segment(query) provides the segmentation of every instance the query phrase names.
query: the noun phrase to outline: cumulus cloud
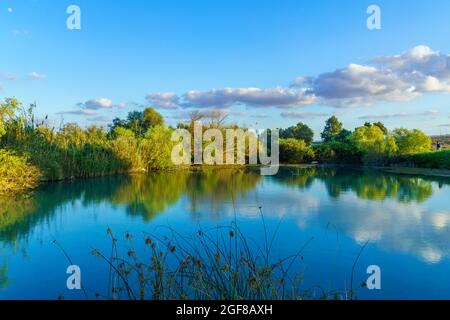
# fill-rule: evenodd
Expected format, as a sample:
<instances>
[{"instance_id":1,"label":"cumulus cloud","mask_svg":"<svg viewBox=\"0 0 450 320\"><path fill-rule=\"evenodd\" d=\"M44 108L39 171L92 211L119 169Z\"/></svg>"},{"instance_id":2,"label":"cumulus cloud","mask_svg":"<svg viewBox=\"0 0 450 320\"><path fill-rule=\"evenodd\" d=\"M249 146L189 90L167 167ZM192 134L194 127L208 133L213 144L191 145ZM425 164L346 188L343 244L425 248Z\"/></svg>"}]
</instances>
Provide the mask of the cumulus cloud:
<instances>
[{"instance_id":1,"label":"cumulus cloud","mask_svg":"<svg viewBox=\"0 0 450 320\"><path fill-rule=\"evenodd\" d=\"M337 107L349 107L361 105L369 105L381 101L406 101L410 100L419 94L415 91L415 87L408 81L391 72L377 69L376 67L352 64L347 67L336 71L319 75L313 82L313 89L315 94L322 99L322 103L331 105Z\"/></svg>"},{"instance_id":2,"label":"cumulus cloud","mask_svg":"<svg viewBox=\"0 0 450 320\"><path fill-rule=\"evenodd\" d=\"M92 110L105 109L109 109L113 107L113 103L112 100L105 98L98 98L94 99L91 99L83 103L79 103L78 105L83 108L86 109Z\"/></svg>"},{"instance_id":3,"label":"cumulus cloud","mask_svg":"<svg viewBox=\"0 0 450 320\"><path fill-rule=\"evenodd\" d=\"M315 99L314 95L309 94L304 88L289 88L277 87L268 89L252 88L236 88L214 89L206 92L194 91L189 91L183 95L183 107L191 107L206 108L210 107L219 108L226 108L235 105L245 105L251 107L296 107L313 103Z\"/></svg>"},{"instance_id":4,"label":"cumulus cloud","mask_svg":"<svg viewBox=\"0 0 450 320\"><path fill-rule=\"evenodd\" d=\"M419 45L399 55L377 57L371 60L368 65L350 64L346 67L320 74L315 77L299 77L293 80L288 87L262 88L230 88L214 89L207 91L189 91L179 96L174 93L166 93L148 94L146 99L157 107L174 109L178 107L185 108L229 108L236 105L244 105L249 107L264 108L272 107L283 108L292 108L315 104L320 104L343 108L372 105L381 102L409 101L425 93L432 92L450 92L450 56L433 50L427 46Z\"/></svg>"},{"instance_id":5,"label":"cumulus cloud","mask_svg":"<svg viewBox=\"0 0 450 320\"><path fill-rule=\"evenodd\" d=\"M441 53L423 45L419 45L411 49L400 55L373 58L373 62L386 70L390 70L398 74L406 75L419 73L425 76L430 76L435 78L448 80L450 77L450 56Z\"/></svg>"},{"instance_id":6,"label":"cumulus cloud","mask_svg":"<svg viewBox=\"0 0 450 320\"><path fill-rule=\"evenodd\" d=\"M146 100L153 106L156 108L169 109L175 109L178 107L179 101L179 96L174 93L168 92L164 92L166 93L159 93L149 94L146 96Z\"/></svg>"},{"instance_id":7,"label":"cumulus cloud","mask_svg":"<svg viewBox=\"0 0 450 320\"><path fill-rule=\"evenodd\" d=\"M224 109L229 108L235 105L241 105L264 108L269 107L297 107L314 103L315 97L306 90L302 88L289 88L277 87L268 89L252 88L235 88L213 89L209 91L189 91L181 96L172 93L156 94L150 94L146 96L147 101L155 105L156 107L173 109L178 107L185 108L207 108Z\"/></svg>"}]
</instances>

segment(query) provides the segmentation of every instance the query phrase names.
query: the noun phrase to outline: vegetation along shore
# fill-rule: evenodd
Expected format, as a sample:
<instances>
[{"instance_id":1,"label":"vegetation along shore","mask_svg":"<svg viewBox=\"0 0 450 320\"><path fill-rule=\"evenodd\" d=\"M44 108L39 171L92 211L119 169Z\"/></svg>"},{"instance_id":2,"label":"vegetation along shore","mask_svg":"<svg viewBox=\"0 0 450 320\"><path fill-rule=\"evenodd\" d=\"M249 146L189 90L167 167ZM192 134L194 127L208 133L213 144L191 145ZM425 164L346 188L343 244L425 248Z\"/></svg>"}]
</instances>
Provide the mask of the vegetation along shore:
<instances>
[{"instance_id":1,"label":"vegetation along shore","mask_svg":"<svg viewBox=\"0 0 450 320\"><path fill-rule=\"evenodd\" d=\"M172 164L171 153L174 143L171 139L174 128L165 125L163 117L150 106L142 111L130 112L126 119L115 118L106 128L94 125L83 128L74 123L63 123L57 127L51 125L47 119L37 120L34 114L35 104L25 108L16 98L8 98L0 102L0 193L7 193L24 191L34 188L41 182L77 178L87 178L111 175L178 169ZM433 170L420 170L420 174L447 175L450 171L450 150L441 150L437 151L431 137L416 129L399 128L389 131L381 122L373 123L366 123L352 131L345 129L337 117L333 116L327 120L319 142L313 142L314 133L306 124L300 123L294 126L280 130L280 162L284 164L307 164L314 163L384 167L399 173L417 173L419 168ZM201 120L205 122L204 129L217 128L221 130L239 127L233 124L229 125L224 124L225 115L218 112L203 114L192 112L190 122L180 123L177 127L192 131L194 121Z\"/></svg>"}]
</instances>

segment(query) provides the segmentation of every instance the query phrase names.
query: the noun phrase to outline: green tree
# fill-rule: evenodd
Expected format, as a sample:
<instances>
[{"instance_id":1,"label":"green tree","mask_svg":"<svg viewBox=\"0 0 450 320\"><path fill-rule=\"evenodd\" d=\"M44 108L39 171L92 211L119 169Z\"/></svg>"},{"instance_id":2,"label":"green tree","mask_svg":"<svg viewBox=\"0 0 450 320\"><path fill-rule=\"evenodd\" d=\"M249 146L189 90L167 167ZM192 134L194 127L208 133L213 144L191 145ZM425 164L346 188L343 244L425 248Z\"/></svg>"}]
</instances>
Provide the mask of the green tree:
<instances>
[{"instance_id":1,"label":"green tree","mask_svg":"<svg viewBox=\"0 0 450 320\"><path fill-rule=\"evenodd\" d=\"M110 134L114 134L116 128L121 127L129 129L133 131L137 137L143 137L150 128L158 126L163 126L164 122L162 115L157 112L152 108L148 106L143 112L137 111L130 112L125 121L119 118L115 118L110 126Z\"/></svg>"},{"instance_id":2,"label":"green tree","mask_svg":"<svg viewBox=\"0 0 450 320\"><path fill-rule=\"evenodd\" d=\"M404 128L394 129L393 135L399 148L399 154L409 154L414 153L429 152L432 147L432 139L421 131L416 129L410 130Z\"/></svg>"},{"instance_id":3,"label":"green tree","mask_svg":"<svg viewBox=\"0 0 450 320\"><path fill-rule=\"evenodd\" d=\"M375 157L385 155L394 155L398 150L395 139L390 135L385 135L382 130L378 126L374 125L368 126L365 125L356 129L351 138L352 142L363 154L367 158Z\"/></svg>"},{"instance_id":4,"label":"green tree","mask_svg":"<svg viewBox=\"0 0 450 320\"><path fill-rule=\"evenodd\" d=\"M325 128L321 134L321 136L324 142L328 142L336 139L342 131L343 129L343 124L339 121L337 117L333 115L333 116L329 118L326 122Z\"/></svg>"},{"instance_id":5,"label":"green tree","mask_svg":"<svg viewBox=\"0 0 450 320\"><path fill-rule=\"evenodd\" d=\"M380 128L385 135L389 134L388 133L388 130L382 122L379 121L373 124L374 125Z\"/></svg>"},{"instance_id":6,"label":"green tree","mask_svg":"<svg viewBox=\"0 0 450 320\"><path fill-rule=\"evenodd\" d=\"M164 120L162 116L162 115L157 112L151 107L147 107L144 111L143 115L144 123L147 128L158 127L156 126L161 126L164 124Z\"/></svg>"},{"instance_id":7,"label":"green tree","mask_svg":"<svg viewBox=\"0 0 450 320\"><path fill-rule=\"evenodd\" d=\"M306 144L309 145L313 142L314 133L310 127L300 122L297 125L290 127L286 129L281 129L280 132L280 138L287 139L291 138L305 141Z\"/></svg>"}]
</instances>

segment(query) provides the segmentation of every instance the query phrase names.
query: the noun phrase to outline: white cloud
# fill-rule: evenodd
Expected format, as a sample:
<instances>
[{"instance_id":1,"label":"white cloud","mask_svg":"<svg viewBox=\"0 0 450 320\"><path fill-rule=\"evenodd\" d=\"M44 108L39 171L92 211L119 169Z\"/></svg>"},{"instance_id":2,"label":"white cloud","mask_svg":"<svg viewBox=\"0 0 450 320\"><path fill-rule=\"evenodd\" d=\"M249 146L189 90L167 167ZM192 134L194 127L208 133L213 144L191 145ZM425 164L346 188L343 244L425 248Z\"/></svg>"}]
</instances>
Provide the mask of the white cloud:
<instances>
[{"instance_id":1,"label":"white cloud","mask_svg":"<svg viewBox=\"0 0 450 320\"><path fill-rule=\"evenodd\" d=\"M173 93L166 93L148 94L146 98L150 102L161 108L228 108L237 105L260 108L276 107L281 108L292 108L315 104L319 104L345 108L371 105L381 102L409 101L427 92L450 92L450 56L433 50L426 46L422 45L413 48L400 55L378 57L372 60L370 65L351 64L346 67L312 77L299 77L293 80L288 87L263 88L230 88L214 89L207 91L189 91L179 96Z\"/></svg>"},{"instance_id":2,"label":"white cloud","mask_svg":"<svg viewBox=\"0 0 450 320\"><path fill-rule=\"evenodd\" d=\"M321 98L322 103L331 105L337 107L349 107L361 105L368 105L382 101L407 101L413 99L418 95L413 85L409 82L395 74L389 71L380 70L374 67L352 64L347 67L336 71L319 75L313 82L313 90L316 95Z\"/></svg>"},{"instance_id":3,"label":"white cloud","mask_svg":"<svg viewBox=\"0 0 450 320\"><path fill-rule=\"evenodd\" d=\"M159 93L149 94L146 96L146 100L152 105L156 108L169 109L176 109L178 106L179 101L179 97L174 93L168 92L164 92L166 93Z\"/></svg>"},{"instance_id":4,"label":"white cloud","mask_svg":"<svg viewBox=\"0 0 450 320\"><path fill-rule=\"evenodd\" d=\"M7 9L9 13L12 13L13 11L13 9L11 8L9 8Z\"/></svg>"},{"instance_id":5,"label":"white cloud","mask_svg":"<svg viewBox=\"0 0 450 320\"><path fill-rule=\"evenodd\" d=\"M29 76L31 79L40 80L46 79L46 75L45 75L34 71L30 73Z\"/></svg>"},{"instance_id":6,"label":"white cloud","mask_svg":"<svg viewBox=\"0 0 450 320\"><path fill-rule=\"evenodd\" d=\"M84 108L87 109L93 110L104 109L109 109L113 107L113 103L110 99L104 98L95 98L97 99L92 99L87 101L84 103L80 103L79 106Z\"/></svg>"},{"instance_id":7,"label":"white cloud","mask_svg":"<svg viewBox=\"0 0 450 320\"><path fill-rule=\"evenodd\" d=\"M235 105L245 105L251 107L297 107L314 103L315 97L302 88L289 88L277 87L268 89L252 88L236 88L214 89L206 92L190 91L183 95L183 107L190 107L207 108L211 107L218 108L226 108Z\"/></svg>"}]
</instances>

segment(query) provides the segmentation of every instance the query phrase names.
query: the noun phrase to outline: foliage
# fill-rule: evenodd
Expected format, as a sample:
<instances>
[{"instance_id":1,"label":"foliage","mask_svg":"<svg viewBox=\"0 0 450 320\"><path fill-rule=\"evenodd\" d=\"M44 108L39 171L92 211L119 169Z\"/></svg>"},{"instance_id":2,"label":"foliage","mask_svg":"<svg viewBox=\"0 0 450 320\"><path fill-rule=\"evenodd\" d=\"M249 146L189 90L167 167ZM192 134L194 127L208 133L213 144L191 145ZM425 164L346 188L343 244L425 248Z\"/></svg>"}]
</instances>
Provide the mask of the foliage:
<instances>
[{"instance_id":1,"label":"foliage","mask_svg":"<svg viewBox=\"0 0 450 320\"><path fill-rule=\"evenodd\" d=\"M288 163L292 164L305 163L311 162L314 158L314 153L313 149L308 146L303 140L297 140L293 138L287 139L279 139L280 157L280 163Z\"/></svg>"},{"instance_id":2,"label":"foliage","mask_svg":"<svg viewBox=\"0 0 450 320\"><path fill-rule=\"evenodd\" d=\"M296 125L288 128L286 129L280 129L280 133L279 134L280 138L285 139L294 138L292 139L302 140L308 145L310 145L313 141L314 133L311 128L307 126L307 125L300 122Z\"/></svg>"},{"instance_id":3,"label":"foliage","mask_svg":"<svg viewBox=\"0 0 450 320\"><path fill-rule=\"evenodd\" d=\"M354 145L362 154L366 162L374 161L379 161L380 158L392 156L396 154L398 150L395 140L392 136L388 134L386 136L380 127L375 125L364 126L356 129L354 133L352 134L351 141Z\"/></svg>"},{"instance_id":4,"label":"foliage","mask_svg":"<svg viewBox=\"0 0 450 320\"><path fill-rule=\"evenodd\" d=\"M416 167L420 168L443 169L450 170L450 150L443 150L445 151L433 152L418 153L403 155L401 155L393 159L392 160L392 164L397 166Z\"/></svg>"},{"instance_id":5,"label":"foliage","mask_svg":"<svg viewBox=\"0 0 450 320\"><path fill-rule=\"evenodd\" d=\"M338 290L326 292L317 289L301 288L301 275L295 271L297 264L301 262L303 252L312 239L303 244L296 253L284 258L272 257L272 243L267 239L274 239L275 235L271 235L264 229L266 242L263 250L254 248L249 240L236 225L209 230L199 229L195 235L186 237L168 227L168 235L163 237L153 234L146 234L142 240L147 252L142 258L132 246L135 242L132 234L126 233L124 237L128 244L125 252L119 245L119 239L114 236L111 229L106 230L112 241L112 256L94 248L92 254L105 262L106 266L111 269L108 291L105 295L97 295L105 299L123 300L248 300L345 299L350 293L346 290Z\"/></svg>"},{"instance_id":6,"label":"foliage","mask_svg":"<svg viewBox=\"0 0 450 320\"><path fill-rule=\"evenodd\" d=\"M26 190L35 187L39 181L40 177L40 171L34 166L30 165L27 158L22 156L19 156L9 151L0 149L0 194L4 193L17 192Z\"/></svg>"},{"instance_id":7,"label":"foliage","mask_svg":"<svg viewBox=\"0 0 450 320\"><path fill-rule=\"evenodd\" d=\"M328 142L333 140L337 137L339 136L343 129L343 124L339 121L337 117L333 115L333 116L329 118L326 122L325 128L321 134L321 136L324 142Z\"/></svg>"},{"instance_id":8,"label":"foliage","mask_svg":"<svg viewBox=\"0 0 450 320\"><path fill-rule=\"evenodd\" d=\"M21 105L19 101L17 99L13 98L9 98L7 99L6 99L0 103L0 138L6 134L6 125L8 121L9 120L13 117L17 109L19 109Z\"/></svg>"},{"instance_id":9,"label":"foliage","mask_svg":"<svg viewBox=\"0 0 450 320\"><path fill-rule=\"evenodd\" d=\"M348 142L334 141L329 142L320 144L314 146L315 155L317 160L322 163L348 164L360 164L362 160L362 153L353 144Z\"/></svg>"},{"instance_id":10,"label":"foliage","mask_svg":"<svg viewBox=\"0 0 450 320\"><path fill-rule=\"evenodd\" d=\"M400 128L394 130L393 134L399 149L399 154L410 154L414 153L427 152L431 151L432 145L432 139L428 136L419 130L415 129L413 130L409 130L404 128Z\"/></svg>"},{"instance_id":11,"label":"foliage","mask_svg":"<svg viewBox=\"0 0 450 320\"><path fill-rule=\"evenodd\" d=\"M112 124L110 127L110 131L113 132L116 128L120 127L132 130L136 137L140 137L144 136L149 129L153 127L160 126L164 125L164 120L162 116L152 108L148 107L142 112L136 111L130 112L125 120L117 118L114 119Z\"/></svg>"},{"instance_id":12,"label":"foliage","mask_svg":"<svg viewBox=\"0 0 450 320\"><path fill-rule=\"evenodd\" d=\"M143 145L144 165L147 171L153 170L157 170L166 169L172 167L173 165L171 158L171 154L174 144L171 139L172 130L169 129L161 125L150 128L147 132L143 141Z\"/></svg>"}]
</instances>

